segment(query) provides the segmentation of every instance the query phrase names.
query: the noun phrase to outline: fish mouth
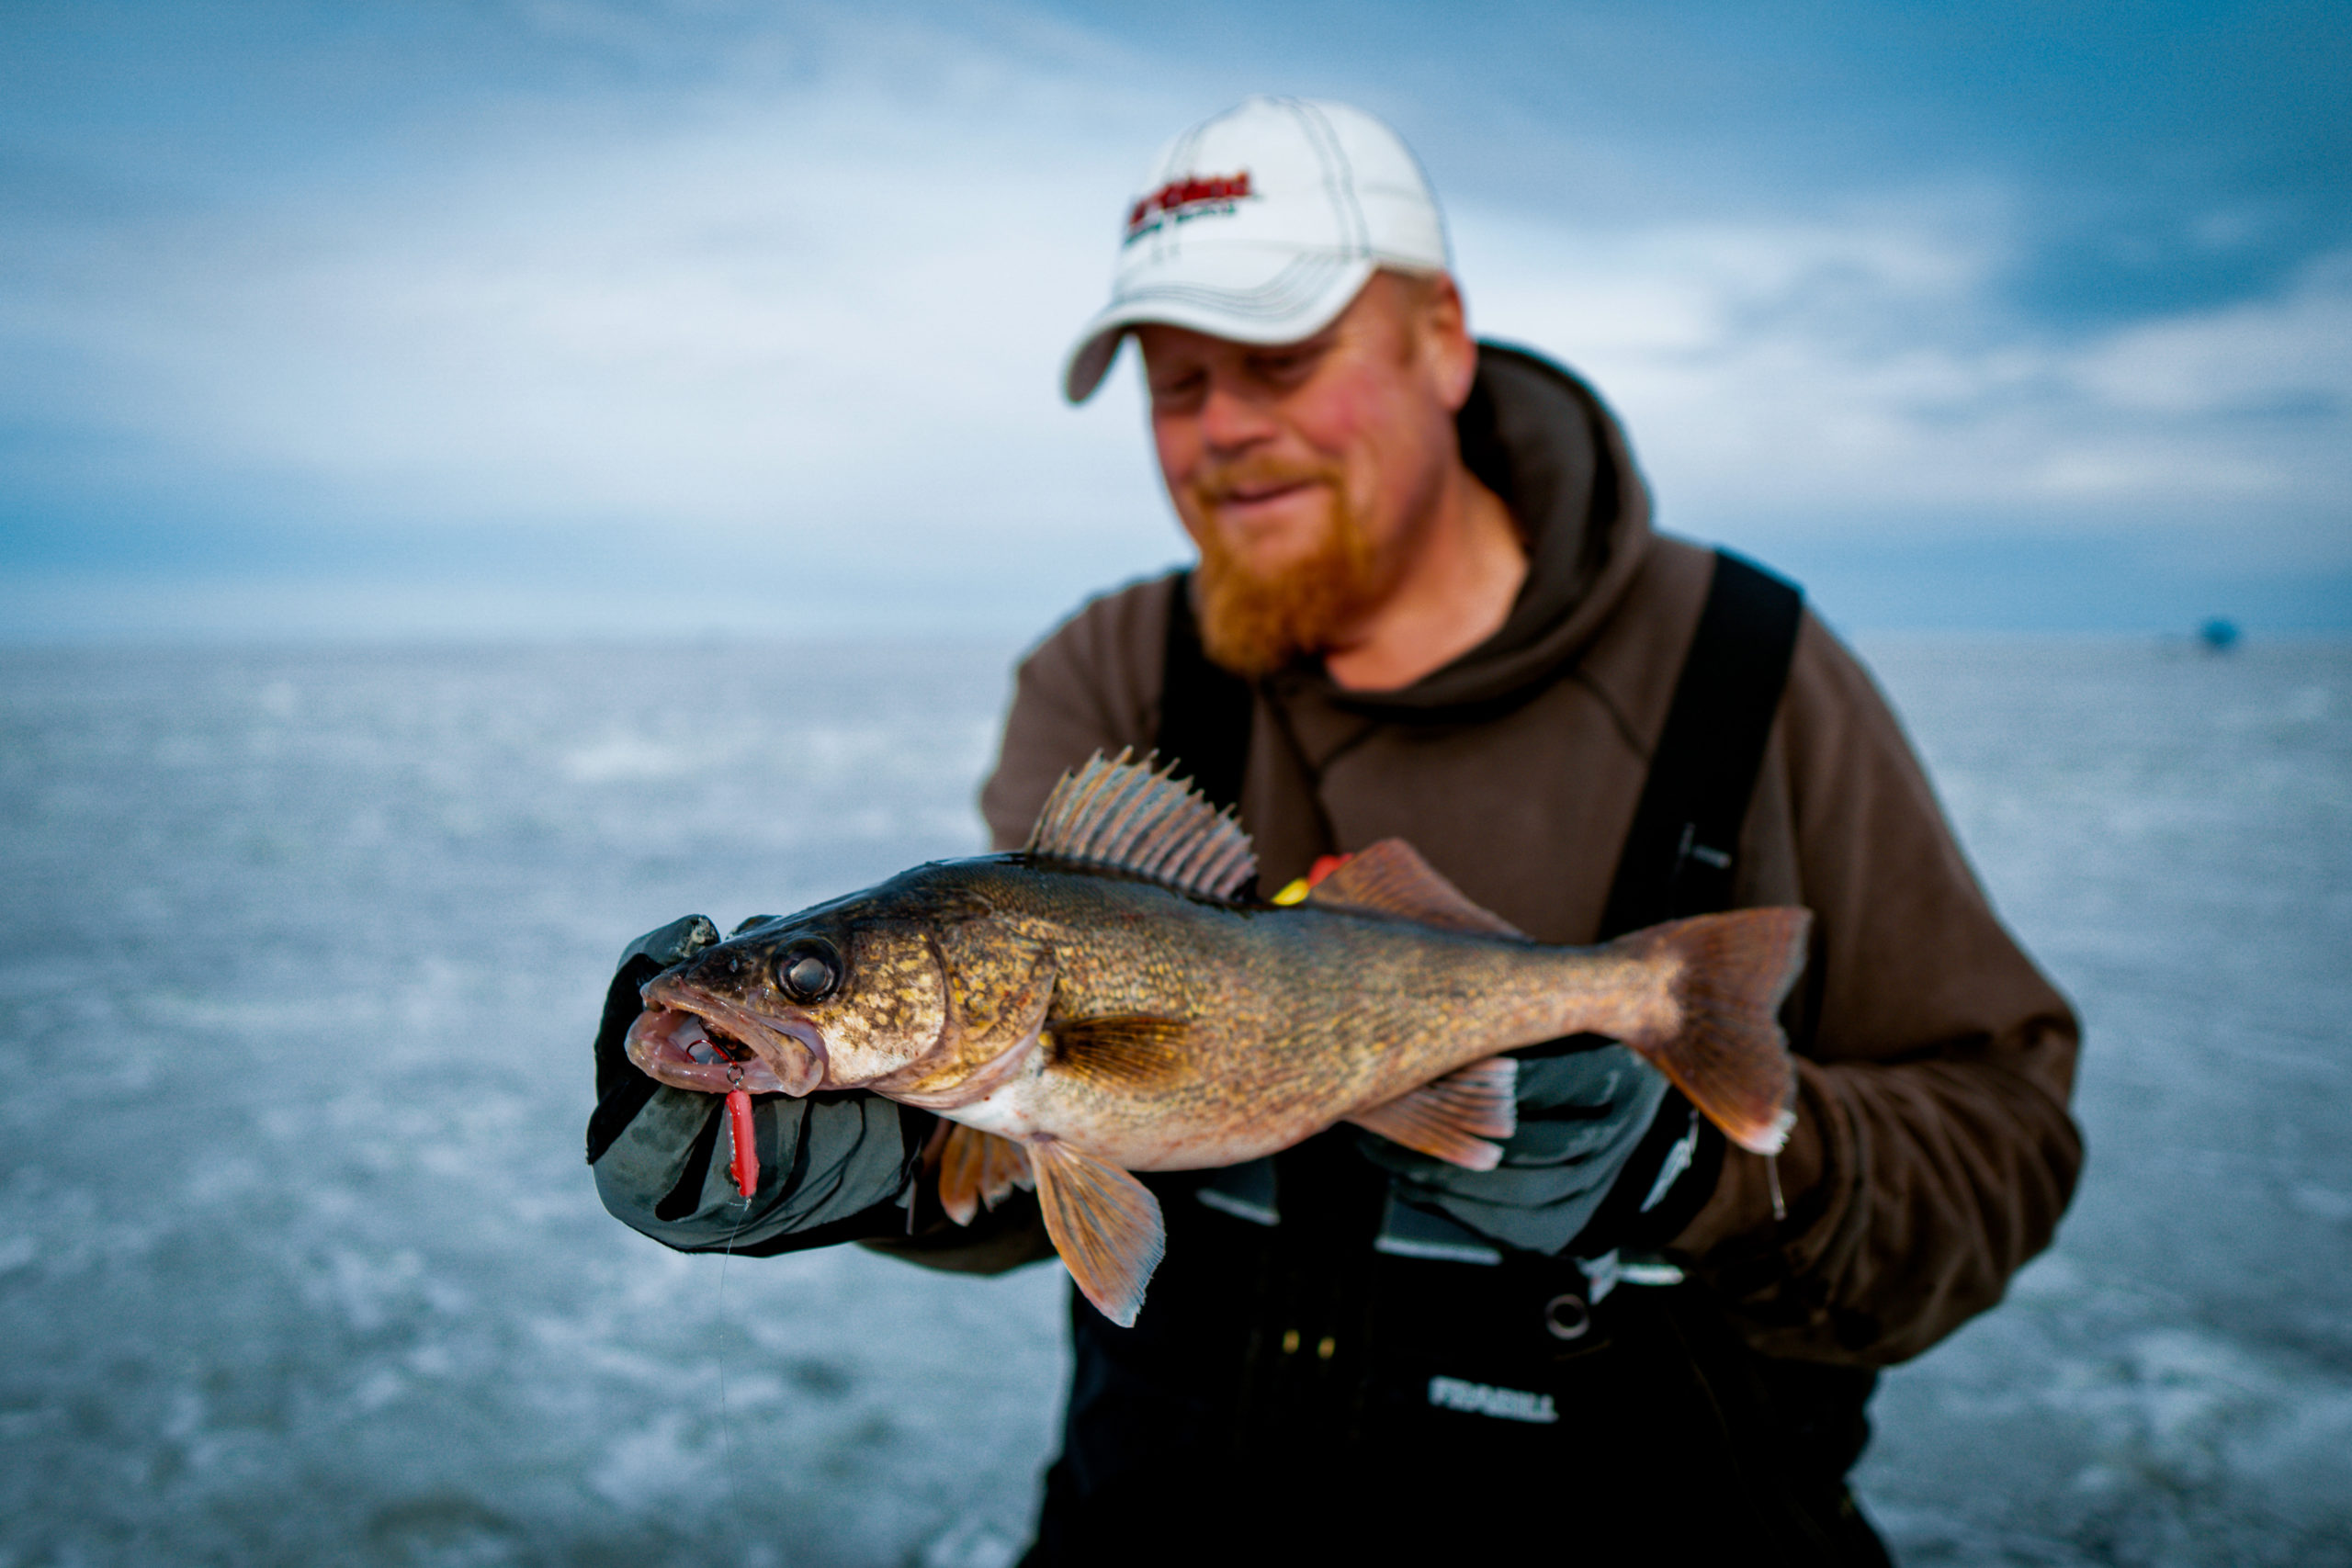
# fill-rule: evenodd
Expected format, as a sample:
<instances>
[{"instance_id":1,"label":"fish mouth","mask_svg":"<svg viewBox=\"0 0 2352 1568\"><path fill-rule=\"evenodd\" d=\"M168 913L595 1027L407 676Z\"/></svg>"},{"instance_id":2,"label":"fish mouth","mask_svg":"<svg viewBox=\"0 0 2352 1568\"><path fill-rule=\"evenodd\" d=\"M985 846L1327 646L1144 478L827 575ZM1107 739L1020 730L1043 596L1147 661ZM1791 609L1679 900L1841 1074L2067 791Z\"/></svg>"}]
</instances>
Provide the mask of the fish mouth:
<instances>
[{"instance_id":1,"label":"fish mouth","mask_svg":"<svg viewBox=\"0 0 2352 1568\"><path fill-rule=\"evenodd\" d=\"M631 1062L658 1081L677 1088L720 1094L738 1089L752 1092L804 1096L821 1085L829 1065L822 1035L812 1021L797 1015L765 1021L725 1001L657 976L639 990L646 1008L628 1031L626 1047Z\"/></svg>"}]
</instances>

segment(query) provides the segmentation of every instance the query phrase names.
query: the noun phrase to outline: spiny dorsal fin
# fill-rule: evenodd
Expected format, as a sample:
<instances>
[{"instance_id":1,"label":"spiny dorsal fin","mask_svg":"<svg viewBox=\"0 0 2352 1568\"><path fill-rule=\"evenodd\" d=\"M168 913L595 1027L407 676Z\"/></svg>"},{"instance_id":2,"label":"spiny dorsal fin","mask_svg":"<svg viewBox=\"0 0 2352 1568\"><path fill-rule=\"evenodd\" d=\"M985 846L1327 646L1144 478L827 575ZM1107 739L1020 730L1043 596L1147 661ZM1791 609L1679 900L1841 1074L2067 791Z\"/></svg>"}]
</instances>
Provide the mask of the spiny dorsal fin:
<instances>
[{"instance_id":1,"label":"spiny dorsal fin","mask_svg":"<svg viewBox=\"0 0 2352 1568\"><path fill-rule=\"evenodd\" d=\"M1351 857L1312 887L1305 902L1320 908L1377 914L1451 930L1524 938L1525 933L1469 899L1403 840L1393 838L1379 841Z\"/></svg>"},{"instance_id":2,"label":"spiny dorsal fin","mask_svg":"<svg viewBox=\"0 0 2352 1568\"><path fill-rule=\"evenodd\" d=\"M1174 774L1175 762L1154 771L1155 756L1136 762L1125 749L1115 760L1097 753L1076 773L1065 774L1047 799L1025 851L1032 855L1130 873L1197 896L1227 898L1257 874L1254 846L1229 810L1220 811Z\"/></svg>"}]
</instances>

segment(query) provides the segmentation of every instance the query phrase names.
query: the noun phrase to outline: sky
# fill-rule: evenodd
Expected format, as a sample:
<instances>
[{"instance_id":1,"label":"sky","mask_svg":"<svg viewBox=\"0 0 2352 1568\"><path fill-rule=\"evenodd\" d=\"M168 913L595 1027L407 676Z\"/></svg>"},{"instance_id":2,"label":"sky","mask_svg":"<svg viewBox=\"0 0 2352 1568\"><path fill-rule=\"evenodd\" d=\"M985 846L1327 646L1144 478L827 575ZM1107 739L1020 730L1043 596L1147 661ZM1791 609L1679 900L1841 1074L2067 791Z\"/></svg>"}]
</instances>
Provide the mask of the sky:
<instances>
[{"instance_id":1,"label":"sky","mask_svg":"<svg viewBox=\"0 0 2352 1568\"><path fill-rule=\"evenodd\" d=\"M2179 634L2217 615L2257 635L2352 631L2352 10L2340 5L1714 3L1678 0L1524 6L951 3L917 6L516 0L173 5L11 0L0 9L0 642L1033 636L1091 593L1183 558L1148 455L1132 354L1083 409L1060 401L1057 366L1107 288L1123 212L1163 140L1255 91L1340 98L1381 114L1416 148L1439 190L1476 331L1546 352L1587 374L1624 419L1667 530L1741 549L1797 577L1831 622L1852 630Z\"/></svg>"}]
</instances>

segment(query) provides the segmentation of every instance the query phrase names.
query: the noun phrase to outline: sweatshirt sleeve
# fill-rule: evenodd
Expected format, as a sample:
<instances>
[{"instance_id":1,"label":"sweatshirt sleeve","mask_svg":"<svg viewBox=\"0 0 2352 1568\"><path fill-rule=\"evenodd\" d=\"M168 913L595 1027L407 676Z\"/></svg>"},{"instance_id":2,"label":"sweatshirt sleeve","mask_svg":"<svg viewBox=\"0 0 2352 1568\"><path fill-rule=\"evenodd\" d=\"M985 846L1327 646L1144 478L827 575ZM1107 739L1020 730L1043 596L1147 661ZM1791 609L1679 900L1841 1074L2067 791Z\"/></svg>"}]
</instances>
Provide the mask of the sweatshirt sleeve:
<instances>
[{"instance_id":1,"label":"sweatshirt sleeve","mask_svg":"<svg viewBox=\"0 0 2352 1568\"><path fill-rule=\"evenodd\" d=\"M2083 1144L2067 1110L2079 1037L2073 1010L2002 927L1973 874L1892 712L1854 658L1808 618L1742 846L1793 845L1793 864L1760 869L1815 913L1809 968L1792 1004L1792 1038L1800 1055L1798 1122L1778 1164L1787 1218L1775 1221L1767 1161L1734 1149L1713 1197L1674 1246L1732 1305L1758 1349L1793 1358L1882 1367L1915 1356L2000 1299L2012 1274L2050 1242L2079 1174Z\"/></svg>"}]
</instances>

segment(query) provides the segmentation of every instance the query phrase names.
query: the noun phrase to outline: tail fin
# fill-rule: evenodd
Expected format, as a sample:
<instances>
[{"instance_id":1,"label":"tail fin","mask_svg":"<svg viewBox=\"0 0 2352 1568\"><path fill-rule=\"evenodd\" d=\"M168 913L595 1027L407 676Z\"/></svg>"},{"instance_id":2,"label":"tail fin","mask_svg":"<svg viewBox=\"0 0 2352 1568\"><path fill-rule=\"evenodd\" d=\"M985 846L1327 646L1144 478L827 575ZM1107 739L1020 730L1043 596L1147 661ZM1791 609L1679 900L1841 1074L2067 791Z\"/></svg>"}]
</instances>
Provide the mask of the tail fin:
<instances>
[{"instance_id":1,"label":"tail fin","mask_svg":"<svg viewBox=\"0 0 2352 1568\"><path fill-rule=\"evenodd\" d=\"M1767 908L1702 916L1647 928L1610 942L1610 950L1673 965L1669 987L1680 1019L1676 1032L1627 1039L1624 1043L1655 1065L1735 1143L1756 1153L1778 1153L1793 1122L1795 1071L1775 1014L1804 965L1811 915L1800 908Z\"/></svg>"}]
</instances>

